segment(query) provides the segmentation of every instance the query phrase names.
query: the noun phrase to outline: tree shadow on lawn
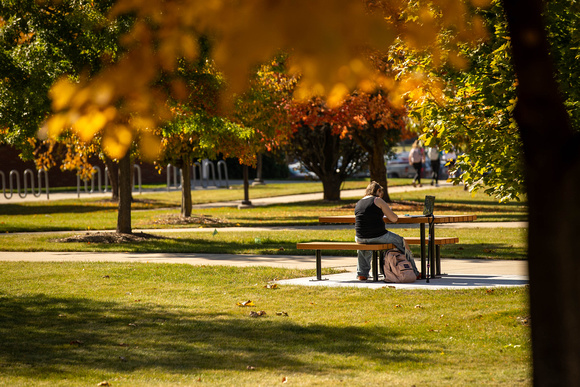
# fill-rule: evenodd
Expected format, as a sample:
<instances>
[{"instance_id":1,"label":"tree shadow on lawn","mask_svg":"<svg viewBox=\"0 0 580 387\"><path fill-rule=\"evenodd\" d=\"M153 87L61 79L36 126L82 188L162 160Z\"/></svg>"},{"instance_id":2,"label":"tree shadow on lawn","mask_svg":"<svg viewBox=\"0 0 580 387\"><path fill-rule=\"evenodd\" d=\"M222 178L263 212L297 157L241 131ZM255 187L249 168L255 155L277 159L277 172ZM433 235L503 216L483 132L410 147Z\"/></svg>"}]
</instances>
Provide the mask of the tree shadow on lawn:
<instances>
[{"instance_id":1,"label":"tree shadow on lawn","mask_svg":"<svg viewBox=\"0 0 580 387\"><path fill-rule=\"evenodd\" d=\"M32 378L66 378L66 372L82 373L125 372L152 370L188 374L196 370L244 370L249 366L264 369L280 370L284 369L296 372L332 372L332 368L359 370L360 362L347 364L338 360L324 362L325 356L361 357L365 361L398 367L392 363L425 362L424 355L441 351L435 344L432 350L418 349L411 338L403 336L397 328L375 327L335 327L318 324L299 325L286 317L269 314L263 317L252 318L238 309L212 313L197 312L186 306L173 306L169 309L158 305L99 301L87 298L56 298L38 294L24 297L0 296L0 335L2 342L0 357L5 375ZM422 338L421 346L426 349L430 343Z\"/></svg>"},{"instance_id":2,"label":"tree shadow on lawn","mask_svg":"<svg viewBox=\"0 0 580 387\"><path fill-rule=\"evenodd\" d=\"M104 206L100 204L51 204L50 205L22 204L0 204L0 213L4 215L35 215L66 214L68 213L73 214L78 214L107 211L117 211L118 205L114 206Z\"/></svg>"}]
</instances>

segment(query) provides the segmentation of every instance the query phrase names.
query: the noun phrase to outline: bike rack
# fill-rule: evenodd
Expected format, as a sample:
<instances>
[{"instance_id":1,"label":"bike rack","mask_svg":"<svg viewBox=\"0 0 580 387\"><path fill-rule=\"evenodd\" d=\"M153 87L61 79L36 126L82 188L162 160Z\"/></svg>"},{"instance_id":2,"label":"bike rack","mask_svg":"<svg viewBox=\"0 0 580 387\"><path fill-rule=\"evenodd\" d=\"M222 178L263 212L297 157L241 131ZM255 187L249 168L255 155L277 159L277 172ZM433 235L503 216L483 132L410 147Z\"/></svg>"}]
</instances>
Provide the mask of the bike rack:
<instances>
[{"instance_id":1,"label":"bike rack","mask_svg":"<svg viewBox=\"0 0 580 387\"><path fill-rule=\"evenodd\" d=\"M109 190L107 188L109 184L108 179L108 169L109 168L105 167L104 172L104 186L101 185L101 181L102 176L100 167L96 166L93 166L93 170L90 181L91 181L91 190L88 189L88 180L83 180L84 184L84 191L89 194L95 192L95 175L97 175L97 193L105 193ZM132 190L135 186L135 179L137 177L138 187L139 193L142 194L142 178L140 165L134 164L134 171L133 175ZM77 197L81 198L80 197L81 190L80 177L81 176L77 175ZM137 176L135 177L135 171Z\"/></svg>"},{"instance_id":2,"label":"bike rack","mask_svg":"<svg viewBox=\"0 0 580 387\"><path fill-rule=\"evenodd\" d=\"M26 176L30 176L31 188L31 193L36 197L40 197L42 193L42 175L44 172L45 180L45 191L48 199L50 198L49 193L48 173L43 169L37 170L38 180L38 192L35 192L34 179L34 172L30 169L26 169L23 173L23 181L24 185L22 194L20 191L20 176L17 170L11 170L9 174L9 186L10 194L6 194L6 177L4 172L0 171L0 177L1 175L3 194L6 199L11 199L13 196L14 188L13 181L16 180L16 191L20 198L25 198L28 194L28 188Z\"/></svg>"},{"instance_id":3,"label":"bike rack","mask_svg":"<svg viewBox=\"0 0 580 387\"><path fill-rule=\"evenodd\" d=\"M178 184L178 174L182 173L180 172L179 168L176 167L168 163L167 168L167 192L168 190L169 192L172 187L171 180L171 171L173 168L173 177L174 185L176 189L180 189L182 184Z\"/></svg>"},{"instance_id":4,"label":"bike rack","mask_svg":"<svg viewBox=\"0 0 580 387\"><path fill-rule=\"evenodd\" d=\"M196 183L196 167L198 168L200 180L200 184L202 188L207 188L207 182L204 182L203 176L203 172L201 163L197 162L194 162L192 166L193 170L192 177L192 188L195 189Z\"/></svg>"},{"instance_id":5,"label":"bike rack","mask_svg":"<svg viewBox=\"0 0 580 387\"><path fill-rule=\"evenodd\" d=\"M133 183L133 190L135 186L135 171L137 175L138 185L139 194L142 194L142 183L141 168L139 165L135 164L134 164Z\"/></svg>"},{"instance_id":6,"label":"bike rack","mask_svg":"<svg viewBox=\"0 0 580 387\"><path fill-rule=\"evenodd\" d=\"M224 172L225 176L225 187L229 189L229 182L228 178L227 165L225 161L223 160L221 160L217 162L217 166L218 178L220 182L220 186L221 188L222 176L220 168L220 165L224 166L223 167Z\"/></svg>"}]
</instances>

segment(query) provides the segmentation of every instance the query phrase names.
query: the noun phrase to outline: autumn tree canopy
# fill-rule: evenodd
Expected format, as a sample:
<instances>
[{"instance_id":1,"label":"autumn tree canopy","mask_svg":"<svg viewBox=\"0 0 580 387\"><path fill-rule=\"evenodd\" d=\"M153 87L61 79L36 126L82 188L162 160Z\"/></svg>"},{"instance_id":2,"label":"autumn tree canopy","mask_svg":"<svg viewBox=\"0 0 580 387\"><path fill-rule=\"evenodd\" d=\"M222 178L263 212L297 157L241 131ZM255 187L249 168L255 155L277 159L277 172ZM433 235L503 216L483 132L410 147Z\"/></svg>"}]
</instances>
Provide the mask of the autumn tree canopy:
<instances>
[{"instance_id":1,"label":"autumn tree canopy","mask_svg":"<svg viewBox=\"0 0 580 387\"><path fill-rule=\"evenodd\" d=\"M323 199L329 201L336 201L340 199L340 187L347 177L351 176L367 163L368 155L356 142L351 139L341 135L342 126L339 127L340 117L337 109L330 108L322 98L314 98L306 102L294 102L288 105L289 118L292 124L292 136L285 149L289 157L298 160L310 171L316 174L322 183L323 187Z\"/></svg>"}]
</instances>

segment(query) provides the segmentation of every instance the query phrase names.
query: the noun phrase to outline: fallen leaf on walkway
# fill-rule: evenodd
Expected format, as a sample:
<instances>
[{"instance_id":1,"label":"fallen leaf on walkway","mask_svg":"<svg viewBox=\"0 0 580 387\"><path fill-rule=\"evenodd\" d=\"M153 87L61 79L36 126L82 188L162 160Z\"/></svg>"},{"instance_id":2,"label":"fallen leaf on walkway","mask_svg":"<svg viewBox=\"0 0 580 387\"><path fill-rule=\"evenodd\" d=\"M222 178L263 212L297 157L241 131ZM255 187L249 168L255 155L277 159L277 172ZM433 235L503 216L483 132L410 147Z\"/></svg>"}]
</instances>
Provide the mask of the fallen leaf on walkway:
<instances>
[{"instance_id":1,"label":"fallen leaf on walkway","mask_svg":"<svg viewBox=\"0 0 580 387\"><path fill-rule=\"evenodd\" d=\"M251 316L249 317L256 317L265 316L266 314L266 312L264 311L254 312L256 311L251 311L249 315Z\"/></svg>"},{"instance_id":2,"label":"fallen leaf on walkway","mask_svg":"<svg viewBox=\"0 0 580 387\"><path fill-rule=\"evenodd\" d=\"M241 306L239 307L254 306L256 305L250 300L243 302L240 303L239 301L236 305Z\"/></svg>"}]
</instances>

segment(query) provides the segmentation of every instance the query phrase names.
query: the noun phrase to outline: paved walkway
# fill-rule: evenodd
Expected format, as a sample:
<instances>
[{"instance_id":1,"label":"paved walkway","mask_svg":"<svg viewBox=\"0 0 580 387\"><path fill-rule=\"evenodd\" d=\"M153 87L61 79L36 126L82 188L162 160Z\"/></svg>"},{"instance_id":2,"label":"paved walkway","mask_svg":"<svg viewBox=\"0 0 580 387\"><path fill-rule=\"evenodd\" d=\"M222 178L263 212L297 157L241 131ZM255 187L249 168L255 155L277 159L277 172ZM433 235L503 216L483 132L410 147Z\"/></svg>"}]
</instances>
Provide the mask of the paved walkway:
<instances>
[{"instance_id":1,"label":"paved walkway","mask_svg":"<svg viewBox=\"0 0 580 387\"><path fill-rule=\"evenodd\" d=\"M429 289L510 286L521 286L528 283L527 270L527 262L519 261L464 259L442 259L442 269L447 275L429 281L421 280L413 284L387 284L381 281L377 282L368 281L362 282L356 280L356 257L323 257L323 267L344 269L347 273L326 276L327 280L314 282L312 278L303 278L283 281L279 283L309 286L348 286L378 288L386 286L398 288L416 288ZM315 269L315 256L267 255L228 254L166 253L90 253L48 252L0 252L0 261L64 261L174 263L197 265L262 266L304 269ZM272 230L286 232L295 230L352 228L352 225L318 225L314 226L266 227L243 228L239 227L220 228L218 232ZM322 199L322 193L295 195L251 200L254 206L263 206L276 203L287 203ZM528 227L526 222L512 222L502 223L478 222L458 225L441 225L437 227ZM146 232L214 232L213 227L212 228L167 229L135 230ZM238 206L242 201L203 204L195 207L200 208L230 206ZM389 192L402 192L433 188L429 186L419 188L405 187L389 187ZM365 190L348 190L341 193L341 197L362 197ZM51 200L57 200L73 194L51 194ZM27 200L46 200L29 196ZM0 204L8 201L0 199ZM408 228L410 225L400 225ZM443 182L442 186L449 185Z\"/></svg>"}]
</instances>

